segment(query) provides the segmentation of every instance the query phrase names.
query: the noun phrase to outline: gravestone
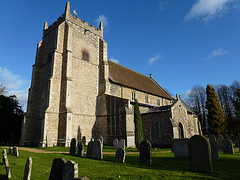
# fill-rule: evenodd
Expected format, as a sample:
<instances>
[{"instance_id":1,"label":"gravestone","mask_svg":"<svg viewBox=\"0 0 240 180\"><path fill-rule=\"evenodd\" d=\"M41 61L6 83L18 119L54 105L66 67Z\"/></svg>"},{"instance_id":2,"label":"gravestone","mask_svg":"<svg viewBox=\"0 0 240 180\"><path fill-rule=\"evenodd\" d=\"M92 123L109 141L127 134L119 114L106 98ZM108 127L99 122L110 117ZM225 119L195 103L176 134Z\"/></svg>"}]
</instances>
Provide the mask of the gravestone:
<instances>
[{"instance_id":1,"label":"gravestone","mask_svg":"<svg viewBox=\"0 0 240 180\"><path fill-rule=\"evenodd\" d=\"M223 152L227 154L234 154L233 145L230 139L224 139L223 142L223 148L224 146Z\"/></svg>"},{"instance_id":2,"label":"gravestone","mask_svg":"<svg viewBox=\"0 0 240 180\"><path fill-rule=\"evenodd\" d=\"M86 156L88 158L92 158L92 146L94 141L93 138L92 138L90 142L88 144Z\"/></svg>"},{"instance_id":3,"label":"gravestone","mask_svg":"<svg viewBox=\"0 0 240 180\"><path fill-rule=\"evenodd\" d=\"M49 133L48 135L47 133L46 139L47 147L53 147L53 134Z\"/></svg>"},{"instance_id":4,"label":"gravestone","mask_svg":"<svg viewBox=\"0 0 240 180\"><path fill-rule=\"evenodd\" d=\"M219 154L218 145L216 139L214 135L209 135L209 140L211 147L211 154L212 160L218 160L219 158Z\"/></svg>"},{"instance_id":5,"label":"gravestone","mask_svg":"<svg viewBox=\"0 0 240 180\"><path fill-rule=\"evenodd\" d=\"M62 180L71 180L75 178L78 178L78 163L75 163L75 162L71 160L72 161L68 161L64 164L63 171Z\"/></svg>"},{"instance_id":6,"label":"gravestone","mask_svg":"<svg viewBox=\"0 0 240 180\"><path fill-rule=\"evenodd\" d=\"M84 151L84 146L82 142L78 142L77 147L77 156L83 157Z\"/></svg>"},{"instance_id":7,"label":"gravestone","mask_svg":"<svg viewBox=\"0 0 240 180\"><path fill-rule=\"evenodd\" d=\"M82 141L81 141L85 148L86 144L86 137L84 135L82 138Z\"/></svg>"},{"instance_id":8,"label":"gravestone","mask_svg":"<svg viewBox=\"0 0 240 180\"><path fill-rule=\"evenodd\" d=\"M117 162L121 163L125 162L125 150L121 148L118 148L116 152L115 158L115 162Z\"/></svg>"},{"instance_id":9,"label":"gravestone","mask_svg":"<svg viewBox=\"0 0 240 180\"><path fill-rule=\"evenodd\" d=\"M181 139L177 138L175 139L176 138L172 139L172 149L174 153L176 159L177 158L187 158L189 157L188 146L188 140L187 138L183 138Z\"/></svg>"},{"instance_id":10,"label":"gravestone","mask_svg":"<svg viewBox=\"0 0 240 180\"><path fill-rule=\"evenodd\" d=\"M120 139L118 143L118 148L121 148L125 150L125 140L124 139Z\"/></svg>"},{"instance_id":11,"label":"gravestone","mask_svg":"<svg viewBox=\"0 0 240 180\"><path fill-rule=\"evenodd\" d=\"M7 152L5 148L3 151L3 160L5 167L7 178L10 179L11 177L10 169L9 164L9 162L7 156Z\"/></svg>"},{"instance_id":12,"label":"gravestone","mask_svg":"<svg viewBox=\"0 0 240 180\"><path fill-rule=\"evenodd\" d=\"M152 160L151 149L151 144L148 140L144 140L140 143L139 147L140 153L140 163L151 164L152 164Z\"/></svg>"},{"instance_id":13,"label":"gravestone","mask_svg":"<svg viewBox=\"0 0 240 180\"><path fill-rule=\"evenodd\" d=\"M13 154L13 148L11 147L9 147L9 154Z\"/></svg>"},{"instance_id":14,"label":"gravestone","mask_svg":"<svg viewBox=\"0 0 240 180\"><path fill-rule=\"evenodd\" d=\"M30 180L31 178L32 163L32 159L33 158L29 157L28 156L27 161L25 165L24 177L23 180Z\"/></svg>"},{"instance_id":15,"label":"gravestone","mask_svg":"<svg viewBox=\"0 0 240 180\"><path fill-rule=\"evenodd\" d=\"M95 137L95 140L98 139L101 141L102 147L103 145L103 136L99 135L101 136Z\"/></svg>"},{"instance_id":16,"label":"gravestone","mask_svg":"<svg viewBox=\"0 0 240 180\"><path fill-rule=\"evenodd\" d=\"M100 139L97 139L93 142L92 147L92 158L95 159L99 160L103 159L102 148L102 144Z\"/></svg>"},{"instance_id":17,"label":"gravestone","mask_svg":"<svg viewBox=\"0 0 240 180\"><path fill-rule=\"evenodd\" d=\"M74 138L72 138L70 146L70 155L76 155L76 139Z\"/></svg>"},{"instance_id":18,"label":"gravestone","mask_svg":"<svg viewBox=\"0 0 240 180\"><path fill-rule=\"evenodd\" d=\"M19 155L18 148L19 147L15 146L13 148L13 155L18 157Z\"/></svg>"},{"instance_id":19,"label":"gravestone","mask_svg":"<svg viewBox=\"0 0 240 180\"><path fill-rule=\"evenodd\" d=\"M211 173L212 171L212 170L211 149L210 144L207 138L203 136L199 135L193 135L189 140L189 152L190 170L193 171L198 172L202 172Z\"/></svg>"},{"instance_id":20,"label":"gravestone","mask_svg":"<svg viewBox=\"0 0 240 180\"><path fill-rule=\"evenodd\" d=\"M220 133L219 136L218 134L216 138L217 142L219 151L221 151L222 153L223 149L223 141L224 139L222 135Z\"/></svg>"},{"instance_id":21,"label":"gravestone","mask_svg":"<svg viewBox=\"0 0 240 180\"><path fill-rule=\"evenodd\" d=\"M113 148L116 149L118 148L118 139L114 139L113 142Z\"/></svg>"},{"instance_id":22,"label":"gravestone","mask_svg":"<svg viewBox=\"0 0 240 180\"><path fill-rule=\"evenodd\" d=\"M65 165L67 161L65 159L61 158L55 158L53 161L50 174L49 179L50 180L61 180L62 178L64 165Z\"/></svg>"}]
</instances>

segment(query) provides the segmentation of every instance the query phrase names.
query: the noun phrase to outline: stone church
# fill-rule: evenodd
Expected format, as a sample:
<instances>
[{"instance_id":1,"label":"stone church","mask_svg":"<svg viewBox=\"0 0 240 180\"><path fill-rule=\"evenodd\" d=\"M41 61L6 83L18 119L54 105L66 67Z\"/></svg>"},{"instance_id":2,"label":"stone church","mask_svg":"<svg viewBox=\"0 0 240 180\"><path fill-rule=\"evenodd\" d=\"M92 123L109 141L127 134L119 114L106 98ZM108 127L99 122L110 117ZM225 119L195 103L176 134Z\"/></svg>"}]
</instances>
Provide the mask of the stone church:
<instances>
[{"instance_id":1,"label":"stone church","mask_svg":"<svg viewBox=\"0 0 240 180\"><path fill-rule=\"evenodd\" d=\"M200 124L196 115L179 97L173 97L167 92L156 82L152 76L148 77L108 60L107 45L103 37L103 25L101 21L98 29L70 13L70 3L67 2L63 15L57 19L58 20L48 27L45 21L42 40L38 43L35 62L33 66L31 85L29 89L27 112L24 119L21 138L20 145L40 146L45 147L49 138L53 141L54 146L69 146L72 138L80 139L84 136L88 142L91 137L102 135L104 140L104 144L111 145L114 138L125 139L127 147L134 147L134 126L133 103L135 98L138 99L143 123L144 137L152 142L155 146L170 146L173 138L188 138L196 134L201 134Z\"/></svg>"}]
</instances>

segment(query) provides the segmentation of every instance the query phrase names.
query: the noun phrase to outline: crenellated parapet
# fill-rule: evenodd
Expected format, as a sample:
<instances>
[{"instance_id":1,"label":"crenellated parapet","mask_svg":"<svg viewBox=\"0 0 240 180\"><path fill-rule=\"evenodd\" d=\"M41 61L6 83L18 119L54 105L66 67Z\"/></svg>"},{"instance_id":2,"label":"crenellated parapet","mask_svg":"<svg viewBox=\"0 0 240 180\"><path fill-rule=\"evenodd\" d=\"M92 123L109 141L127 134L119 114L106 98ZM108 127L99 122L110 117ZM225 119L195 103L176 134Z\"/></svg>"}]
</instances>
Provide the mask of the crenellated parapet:
<instances>
[{"instance_id":1,"label":"crenellated parapet","mask_svg":"<svg viewBox=\"0 0 240 180\"><path fill-rule=\"evenodd\" d=\"M70 21L72 23L85 29L85 31L89 31L98 36L102 38L103 38L103 23L101 22L100 21L99 28L97 28L93 25L89 25L88 22L84 21L83 21L78 17L74 17L72 13L70 13L70 3L68 2L67 1L64 14L60 17L54 23L48 27L47 26L47 22L44 23L43 37L50 33L50 32L58 26L63 22L66 21Z\"/></svg>"}]
</instances>

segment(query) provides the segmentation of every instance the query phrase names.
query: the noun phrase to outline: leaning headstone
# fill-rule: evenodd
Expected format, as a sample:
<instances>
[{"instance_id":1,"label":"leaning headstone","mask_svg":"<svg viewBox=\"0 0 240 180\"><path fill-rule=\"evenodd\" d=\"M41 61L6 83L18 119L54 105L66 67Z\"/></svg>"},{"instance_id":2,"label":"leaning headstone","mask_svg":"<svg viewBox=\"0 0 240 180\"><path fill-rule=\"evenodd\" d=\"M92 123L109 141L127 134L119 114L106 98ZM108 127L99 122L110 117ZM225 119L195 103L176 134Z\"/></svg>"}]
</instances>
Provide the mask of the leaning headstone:
<instances>
[{"instance_id":1,"label":"leaning headstone","mask_svg":"<svg viewBox=\"0 0 240 180\"><path fill-rule=\"evenodd\" d=\"M8 179L12 177L11 176L9 164L7 156L7 152L5 148L3 151L3 161L5 165L6 172L7 176Z\"/></svg>"},{"instance_id":2,"label":"leaning headstone","mask_svg":"<svg viewBox=\"0 0 240 180\"><path fill-rule=\"evenodd\" d=\"M70 146L70 155L76 155L76 139L74 138L72 138Z\"/></svg>"},{"instance_id":3,"label":"leaning headstone","mask_svg":"<svg viewBox=\"0 0 240 180\"><path fill-rule=\"evenodd\" d=\"M150 141L146 140L144 140L140 143L139 147L140 153L140 163L151 164L152 164L152 160L151 149L151 145Z\"/></svg>"},{"instance_id":4,"label":"leaning headstone","mask_svg":"<svg viewBox=\"0 0 240 180\"><path fill-rule=\"evenodd\" d=\"M27 161L25 165L24 177L23 180L30 180L31 176L32 164L32 159L33 158L29 157L28 156Z\"/></svg>"},{"instance_id":5,"label":"leaning headstone","mask_svg":"<svg viewBox=\"0 0 240 180\"><path fill-rule=\"evenodd\" d=\"M91 139L91 140L88 144L86 156L88 158L92 158L92 146L94 141L91 141L94 139Z\"/></svg>"},{"instance_id":6,"label":"leaning headstone","mask_svg":"<svg viewBox=\"0 0 240 180\"><path fill-rule=\"evenodd\" d=\"M115 162L120 162L121 163L125 162L125 150L121 148L118 148L116 152L115 158Z\"/></svg>"},{"instance_id":7,"label":"leaning headstone","mask_svg":"<svg viewBox=\"0 0 240 180\"><path fill-rule=\"evenodd\" d=\"M62 178L64 165L65 165L67 161L65 159L61 158L55 158L53 161L50 174L49 179L50 180L61 180Z\"/></svg>"},{"instance_id":8,"label":"leaning headstone","mask_svg":"<svg viewBox=\"0 0 240 180\"><path fill-rule=\"evenodd\" d=\"M190 170L193 171L198 172L202 172L211 173L212 171L212 170L211 149L210 144L207 138L203 136L199 135L193 135L189 140L189 152Z\"/></svg>"},{"instance_id":9,"label":"leaning headstone","mask_svg":"<svg viewBox=\"0 0 240 180\"><path fill-rule=\"evenodd\" d=\"M118 148L121 148L125 150L125 140L124 139L120 139L118 143Z\"/></svg>"},{"instance_id":10,"label":"leaning headstone","mask_svg":"<svg viewBox=\"0 0 240 180\"><path fill-rule=\"evenodd\" d=\"M92 158L95 159L99 160L103 159L102 149L102 145L100 139L97 139L93 142L92 147Z\"/></svg>"},{"instance_id":11,"label":"leaning headstone","mask_svg":"<svg viewBox=\"0 0 240 180\"><path fill-rule=\"evenodd\" d=\"M116 149L118 148L118 139L114 139L113 142L113 148Z\"/></svg>"},{"instance_id":12,"label":"leaning headstone","mask_svg":"<svg viewBox=\"0 0 240 180\"><path fill-rule=\"evenodd\" d=\"M53 134L49 133L48 135L47 133L46 139L47 147L53 147Z\"/></svg>"},{"instance_id":13,"label":"leaning headstone","mask_svg":"<svg viewBox=\"0 0 240 180\"><path fill-rule=\"evenodd\" d=\"M79 141L77 145L77 156L83 157L84 151L84 147L83 143Z\"/></svg>"},{"instance_id":14,"label":"leaning headstone","mask_svg":"<svg viewBox=\"0 0 240 180\"><path fill-rule=\"evenodd\" d=\"M9 147L9 154L13 154L13 148L11 147Z\"/></svg>"},{"instance_id":15,"label":"leaning headstone","mask_svg":"<svg viewBox=\"0 0 240 180\"><path fill-rule=\"evenodd\" d=\"M233 145L230 139L224 139L223 141L223 145L224 149L223 152L227 154L234 154Z\"/></svg>"},{"instance_id":16,"label":"leaning headstone","mask_svg":"<svg viewBox=\"0 0 240 180\"><path fill-rule=\"evenodd\" d=\"M219 154L218 145L216 139L214 135L209 135L209 140L211 147L211 154L212 160L218 160L219 158Z\"/></svg>"},{"instance_id":17,"label":"leaning headstone","mask_svg":"<svg viewBox=\"0 0 240 180\"><path fill-rule=\"evenodd\" d=\"M17 157L19 156L18 147L16 146L13 147L13 152L14 156L18 156Z\"/></svg>"},{"instance_id":18,"label":"leaning headstone","mask_svg":"<svg viewBox=\"0 0 240 180\"><path fill-rule=\"evenodd\" d=\"M181 139L177 138L175 139L176 138L172 139L172 149L174 153L176 159L177 158L187 158L189 157L188 146L188 140L187 138L183 138Z\"/></svg>"},{"instance_id":19,"label":"leaning headstone","mask_svg":"<svg viewBox=\"0 0 240 180\"><path fill-rule=\"evenodd\" d=\"M64 165L63 171L62 180L71 180L75 178L78 178L78 163L75 163L75 162L71 160L72 161L67 161Z\"/></svg>"}]
</instances>

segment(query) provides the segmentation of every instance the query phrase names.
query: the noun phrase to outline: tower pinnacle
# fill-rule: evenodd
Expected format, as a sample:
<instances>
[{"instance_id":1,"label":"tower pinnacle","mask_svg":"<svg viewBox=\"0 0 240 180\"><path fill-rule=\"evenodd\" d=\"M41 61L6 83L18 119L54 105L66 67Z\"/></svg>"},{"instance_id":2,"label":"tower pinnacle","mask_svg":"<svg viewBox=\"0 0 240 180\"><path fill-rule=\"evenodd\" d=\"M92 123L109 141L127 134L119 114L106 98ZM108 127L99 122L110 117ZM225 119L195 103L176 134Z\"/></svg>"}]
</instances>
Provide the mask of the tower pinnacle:
<instances>
[{"instance_id":1,"label":"tower pinnacle","mask_svg":"<svg viewBox=\"0 0 240 180\"><path fill-rule=\"evenodd\" d=\"M65 11L66 14L68 12L69 14L70 10L70 2L68 2L70 1L66 2Z\"/></svg>"}]
</instances>

